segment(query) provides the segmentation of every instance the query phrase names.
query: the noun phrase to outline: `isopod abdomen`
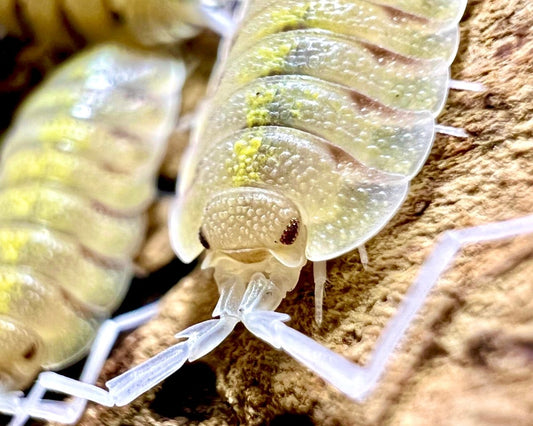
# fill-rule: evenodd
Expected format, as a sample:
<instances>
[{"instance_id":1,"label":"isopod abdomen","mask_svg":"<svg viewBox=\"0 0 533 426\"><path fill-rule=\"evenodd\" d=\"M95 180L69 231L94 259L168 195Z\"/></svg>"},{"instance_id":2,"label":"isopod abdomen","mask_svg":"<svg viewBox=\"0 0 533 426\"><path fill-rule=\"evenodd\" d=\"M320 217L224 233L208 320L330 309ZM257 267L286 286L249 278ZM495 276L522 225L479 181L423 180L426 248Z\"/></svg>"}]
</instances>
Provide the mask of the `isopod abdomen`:
<instances>
[{"instance_id":1,"label":"isopod abdomen","mask_svg":"<svg viewBox=\"0 0 533 426\"><path fill-rule=\"evenodd\" d=\"M121 301L132 276L132 258L141 243L145 226L144 211L155 194L155 178L175 118L185 69L180 61L109 45L96 48L73 59L51 76L23 105L4 141L0 169L0 380L4 389L20 389L29 383L40 368L55 369L74 361L88 349L98 325Z\"/></svg>"}]
</instances>

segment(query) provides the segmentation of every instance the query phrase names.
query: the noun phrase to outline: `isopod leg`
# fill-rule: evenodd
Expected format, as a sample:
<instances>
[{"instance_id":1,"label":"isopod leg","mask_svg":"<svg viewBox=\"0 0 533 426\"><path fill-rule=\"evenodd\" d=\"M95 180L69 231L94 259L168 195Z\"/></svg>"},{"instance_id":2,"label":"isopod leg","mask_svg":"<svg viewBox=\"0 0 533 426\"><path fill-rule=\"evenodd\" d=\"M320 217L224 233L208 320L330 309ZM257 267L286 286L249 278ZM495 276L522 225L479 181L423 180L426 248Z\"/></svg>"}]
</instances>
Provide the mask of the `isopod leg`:
<instances>
[{"instance_id":1,"label":"isopod leg","mask_svg":"<svg viewBox=\"0 0 533 426\"><path fill-rule=\"evenodd\" d=\"M435 127L435 131L439 133L448 135L461 138L465 138L469 136L469 135L464 129L455 127L436 124Z\"/></svg>"},{"instance_id":2,"label":"isopod leg","mask_svg":"<svg viewBox=\"0 0 533 426\"><path fill-rule=\"evenodd\" d=\"M231 36L236 28L236 24L233 19L231 12L220 6L209 4L209 2L200 2L201 6L201 13L205 22L205 25L221 36L226 38Z\"/></svg>"},{"instance_id":3,"label":"isopod leg","mask_svg":"<svg viewBox=\"0 0 533 426\"><path fill-rule=\"evenodd\" d=\"M9 425L14 426L23 425L30 416L68 424L74 423L78 420L86 406L86 399L97 400L101 403L106 403L102 393L108 395L106 391L91 385L96 381L105 361L108 356L119 333L125 331L136 328L150 319L157 313L157 302L106 321L100 327L81 375L79 382L51 372L44 372L40 374L37 382L31 390L26 398L19 398L19 407ZM41 400L47 390L63 391L65 388L73 391L67 393L77 396L84 396L80 398L76 398L70 402L50 401Z\"/></svg>"},{"instance_id":4,"label":"isopod leg","mask_svg":"<svg viewBox=\"0 0 533 426\"><path fill-rule=\"evenodd\" d=\"M460 80L450 79L448 85L449 88L453 90L466 91L478 92L482 92L486 91L486 87L481 83L475 82L471 82ZM436 132L452 136L461 138L465 138L470 135L463 129L444 125L436 124L435 127Z\"/></svg>"},{"instance_id":5,"label":"isopod leg","mask_svg":"<svg viewBox=\"0 0 533 426\"><path fill-rule=\"evenodd\" d=\"M327 262L325 261L313 262L313 272L315 288L315 319L316 323L320 326L322 322L323 318L323 305L324 289L327 277Z\"/></svg>"},{"instance_id":6,"label":"isopod leg","mask_svg":"<svg viewBox=\"0 0 533 426\"><path fill-rule=\"evenodd\" d=\"M359 254L361 263L364 269L366 270L369 263L368 256L366 249L364 244L357 247Z\"/></svg>"},{"instance_id":7,"label":"isopod leg","mask_svg":"<svg viewBox=\"0 0 533 426\"><path fill-rule=\"evenodd\" d=\"M477 92L483 92L487 89L482 83L465 81L461 80L450 79L448 85L449 88L455 90L459 90Z\"/></svg>"},{"instance_id":8,"label":"isopod leg","mask_svg":"<svg viewBox=\"0 0 533 426\"><path fill-rule=\"evenodd\" d=\"M430 291L442 274L453 260L456 253L462 246L467 244L508 238L533 232L533 215L522 218L488 224L456 231L448 231L444 233L439 242L423 265L417 278L411 286L393 319L389 323L378 341L370 362L365 368L369 382L359 390L354 388L351 396L359 400L364 399L367 393L372 390L382 374L391 355L400 340Z\"/></svg>"},{"instance_id":9,"label":"isopod leg","mask_svg":"<svg viewBox=\"0 0 533 426\"><path fill-rule=\"evenodd\" d=\"M396 314L389 323L377 343L369 363L365 366L358 366L319 344L308 337L282 323L288 320L276 312L253 312L245 315L243 321L247 328L259 337L276 347L284 350L324 379L355 399L361 401L371 392L383 373L391 355L428 294L439 278L453 260L458 250L465 244L502 239L533 232L533 215L522 218L489 224L457 231L449 231L444 234L435 248L423 265L417 278L408 291Z\"/></svg>"}]
</instances>

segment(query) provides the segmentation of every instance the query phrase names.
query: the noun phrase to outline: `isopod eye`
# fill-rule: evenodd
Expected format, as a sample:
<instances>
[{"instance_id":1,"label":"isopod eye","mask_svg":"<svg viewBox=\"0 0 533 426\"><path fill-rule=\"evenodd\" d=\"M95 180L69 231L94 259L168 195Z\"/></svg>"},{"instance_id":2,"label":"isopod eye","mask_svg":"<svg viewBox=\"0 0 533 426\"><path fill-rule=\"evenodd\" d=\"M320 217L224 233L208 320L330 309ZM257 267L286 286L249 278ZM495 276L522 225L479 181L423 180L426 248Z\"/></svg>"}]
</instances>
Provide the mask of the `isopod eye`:
<instances>
[{"instance_id":1,"label":"isopod eye","mask_svg":"<svg viewBox=\"0 0 533 426\"><path fill-rule=\"evenodd\" d=\"M123 15L120 13L116 11L110 11L110 16L113 22L118 25L122 25L125 23L125 19Z\"/></svg>"},{"instance_id":2,"label":"isopod eye","mask_svg":"<svg viewBox=\"0 0 533 426\"><path fill-rule=\"evenodd\" d=\"M298 235L299 229L299 220L296 218L292 218L280 237L280 243L286 245L290 245L294 243Z\"/></svg>"},{"instance_id":3,"label":"isopod eye","mask_svg":"<svg viewBox=\"0 0 533 426\"><path fill-rule=\"evenodd\" d=\"M199 232L199 240L202 245L205 249L209 249L210 247L210 246L205 236L202 231L202 229L200 229Z\"/></svg>"},{"instance_id":4,"label":"isopod eye","mask_svg":"<svg viewBox=\"0 0 533 426\"><path fill-rule=\"evenodd\" d=\"M35 356L37 353L37 348L35 344L31 344L29 348L24 352L23 356L26 360L30 360L35 357Z\"/></svg>"}]
</instances>

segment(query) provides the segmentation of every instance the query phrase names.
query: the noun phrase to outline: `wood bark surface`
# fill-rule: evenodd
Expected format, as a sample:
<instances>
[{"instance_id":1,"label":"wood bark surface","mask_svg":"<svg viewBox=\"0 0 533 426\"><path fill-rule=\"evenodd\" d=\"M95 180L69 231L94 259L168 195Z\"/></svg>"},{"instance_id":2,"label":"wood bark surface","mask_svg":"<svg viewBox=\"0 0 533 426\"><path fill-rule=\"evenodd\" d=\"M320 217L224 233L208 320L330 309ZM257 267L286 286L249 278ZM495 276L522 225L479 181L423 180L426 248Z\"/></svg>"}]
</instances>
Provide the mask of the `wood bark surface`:
<instances>
[{"instance_id":1,"label":"wood bark surface","mask_svg":"<svg viewBox=\"0 0 533 426\"><path fill-rule=\"evenodd\" d=\"M455 263L440 280L402 342L374 394L364 403L355 403L285 354L260 341L240 325L219 348L195 363L185 365L180 371L124 408L108 408L90 405L80 425L227 425L296 424L345 425L530 425L533 421L533 235L526 235L502 242L470 245L460 252ZM370 263L367 270L362 269L357 251L328 262L328 279L324 307L324 322L320 328L314 322L313 282L310 264L305 267L298 285L277 310L291 315L290 325L355 362L364 365L381 332L442 232L533 214L533 4L528 0L471 0L461 24L461 45L452 69L452 78L483 83L487 89L484 93L452 91L439 123L465 128L472 136L464 139L438 135L429 158L419 175L413 179L409 196L398 214L367 246ZM175 343L174 333L209 317L219 295L209 273L197 270L183 279L165 296L160 316L126 337L114 351L99 381L99 385ZM155 208L153 232L139 261L145 270L152 270L170 258L163 204ZM169 174L175 173L180 144L172 145L164 167ZM201 95L205 80L199 78L185 102Z\"/></svg>"}]
</instances>

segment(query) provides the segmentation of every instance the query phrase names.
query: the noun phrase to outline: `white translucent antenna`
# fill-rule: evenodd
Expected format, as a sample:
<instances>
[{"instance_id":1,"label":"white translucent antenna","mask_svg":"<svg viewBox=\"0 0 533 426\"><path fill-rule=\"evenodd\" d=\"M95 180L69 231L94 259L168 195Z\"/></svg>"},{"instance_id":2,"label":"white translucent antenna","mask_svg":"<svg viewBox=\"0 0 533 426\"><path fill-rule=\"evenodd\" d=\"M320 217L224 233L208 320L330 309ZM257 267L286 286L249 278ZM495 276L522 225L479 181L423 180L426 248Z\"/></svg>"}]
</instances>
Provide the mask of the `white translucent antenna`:
<instances>
[{"instance_id":1,"label":"white translucent antenna","mask_svg":"<svg viewBox=\"0 0 533 426\"><path fill-rule=\"evenodd\" d=\"M187 340L174 345L135 367L107 382L106 386L110 392L92 385L79 382L73 379L67 378L51 372L43 373L39 376L39 383L48 390L71 395L107 406L120 406L125 405L156 385L175 372L188 360L192 361L205 355L221 343L232 331L239 320L233 317L224 317L220 319L209 320L192 326L175 336L179 338L187 337ZM36 413L34 409L29 411L32 416Z\"/></svg>"},{"instance_id":2,"label":"white translucent antenna","mask_svg":"<svg viewBox=\"0 0 533 426\"><path fill-rule=\"evenodd\" d=\"M81 374L79 382L51 372L42 372L37 381L25 399L21 393L17 394L0 395L0 412L14 415L8 426L17 426L24 425L30 416L68 424L76 422L84 411L86 404L86 400L93 400L93 395L101 395L100 391L107 394L104 390L92 385L96 381L105 362L120 332L136 328L156 315L158 307L158 303L152 303L134 311L123 314L113 319L107 320L100 326ZM84 395L69 402L53 401L43 401L42 398L47 390L53 390L56 385L50 387L50 383L63 383L67 380L73 382L81 388L92 391L87 397ZM8 405L9 409L3 405Z\"/></svg>"},{"instance_id":3,"label":"white translucent antenna","mask_svg":"<svg viewBox=\"0 0 533 426\"><path fill-rule=\"evenodd\" d=\"M286 352L305 366L349 396L355 399L359 399L366 394L377 380L370 380L371 371L352 362L315 341L309 337L290 327L286 326L283 322L291 319L288 315L267 311L257 311L244 315L243 322L247 329L255 335L273 346Z\"/></svg>"},{"instance_id":4,"label":"white translucent antenna","mask_svg":"<svg viewBox=\"0 0 533 426\"><path fill-rule=\"evenodd\" d=\"M285 351L324 379L355 400L363 400L373 389L383 373L390 358L411 322L422 305L427 295L454 258L459 249L465 244L502 239L533 232L533 214L526 217L444 233L434 250L423 265L416 280L409 289L396 314L388 324L379 339L366 366L360 366L326 348L308 337L284 324L291 318L287 315L267 310L259 310L254 294L264 296L272 294L272 288L262 274L250 283L243 296L241 304L237 304L228 296L230 310L220 309L224 316L219 320L210 320L190 327L176 336L189 338L175 345L129 371L108 382L109 392L88 383L83 383L51 373L41 373L38 384L40 393L45 388L92 400L105 405L124 405L180 368L187 359L203 356L227 336L239 320L256 336L276 347ZM18 393L3 395L0 401L0 410L7 413L17 413L24 411L25 415L61 422L75 421L74 408L67 403L54 401L37 401L21 398ZM249 290L252 283L257 288ZM240 294L236 290L235 297Z\"/></svg>"},{"instance_id":5,"label":"white translucent antenna","mask_svg":"<svg viewBox=\"0 0 533 426\"><path fill-rule=\"evenodd\" d=\"M461 247L467 244L502 239L533 232L533 215L522 218L488 224L456 231L445 232L429 257L422 266L418 276L407 292L395 315L387 325L379 339L367 365L363 367L357 365L326 348L299 332L282 323L288 320L288 316L272 312L251 312L243 316L243 323L254 334L277 348L282 349L327 381L354 399L361 401L371 392L385 370L387 363L428 294L443 273L448 267Z\"/></svg>"},{"instance_id":6,"label":"white translucent antenna","mask_svg":"<svg viewBox=\"0 0 533 426\"><path fill-rule=\"evenodd\" d=\"M236 28L236 23L233 16L232 8L228 7L224 7L226 2L230 6L230 1L223 2L210 0L204 0L200 2L200 9L203 20L206 26L221 36L221 37L228 38L232 36Z\"/></svg>"}]
</instances>

